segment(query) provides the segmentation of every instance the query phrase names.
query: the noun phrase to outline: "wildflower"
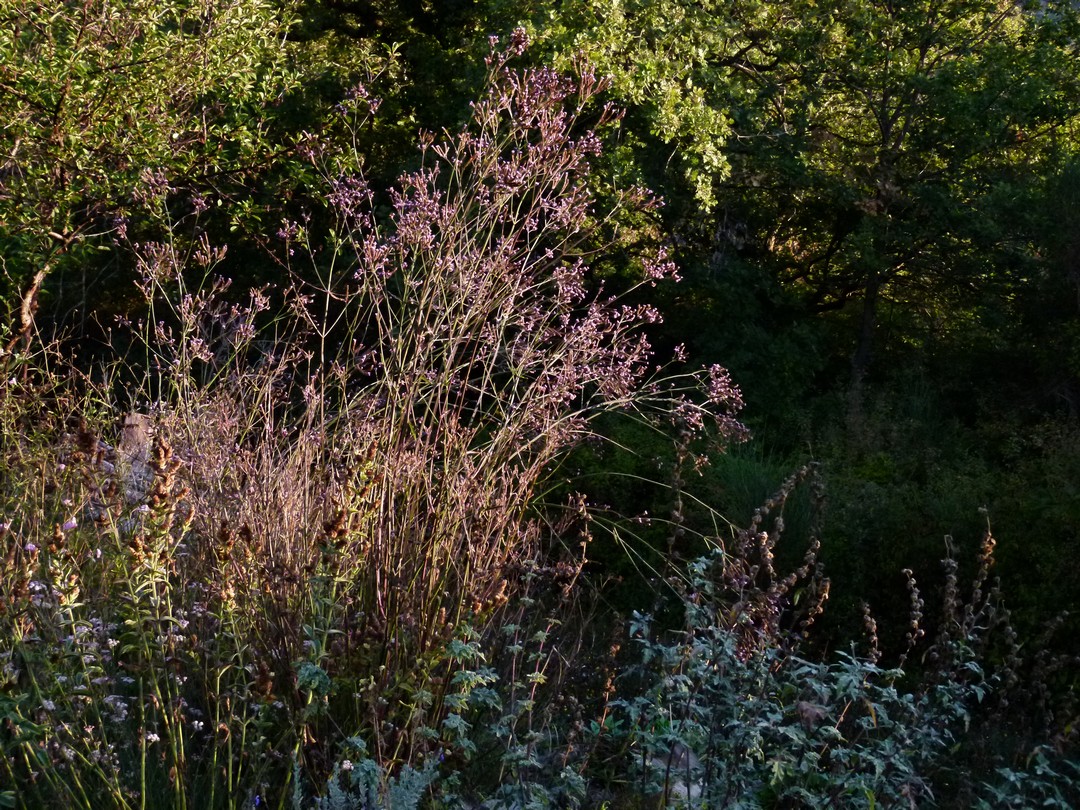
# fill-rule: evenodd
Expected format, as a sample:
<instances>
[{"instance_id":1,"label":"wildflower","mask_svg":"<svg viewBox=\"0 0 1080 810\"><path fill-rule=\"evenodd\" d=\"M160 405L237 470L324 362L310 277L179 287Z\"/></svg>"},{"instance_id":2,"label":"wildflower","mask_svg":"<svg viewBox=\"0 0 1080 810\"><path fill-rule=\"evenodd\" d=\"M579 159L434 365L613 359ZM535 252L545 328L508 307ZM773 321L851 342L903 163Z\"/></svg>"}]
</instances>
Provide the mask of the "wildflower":
<instances>
[{"instance_id":1,"label":"wildflower","mask_svg":"<svg viewBox=\"0 0 1080 810\"><path fill-rule=\"evenodd\" d=\"M31 543L26 543L25 550L29 553L33 554L33 553L37 552L38 548L35 544Z\"/></svg>"},{"instance_id":2,"label":"wildflower","mask_svg":"<svg viewBox=\"0 0 1080 810\"><path fill-rule=\"evenodd\" d=\"M158 742L160 739L159 735L155 733L150 733L145 736L146 742L152 744Z\"/></svg>"},{"instance_id":3,"label":"wildflower","mask_svg":"<svg viewBox=\"0 0 1080 810\"><path fill-rule=\"evenodd\" d=\"M110 720L115 723L121 723L125 721L128 715L128 707L124 697L117 695L109 695L104 698L103 702L110 711Z\"/></svg>"},{"instance_id":4,"label":"wildflower","mask_svg":"<svg viewBox=\"0 0 1080 810\"><path fill-rule=\"evenodd\" d=\"M340 768L344 772L349 772L354 768L353 764L350 760L346 759L342 761Z\"/></svg>"},{"instance_id":5,"label":"wildflower","mask_svg":"<svg viewBox=\"0 0 1080 810\"><path fill-rule=\"evenodd\" d=\"M47 712L53 712L56 708L55 703L49 700L43 700L41 705L43 709Z\"/></svg>"},{"instance_id":6,"label":"wildflower","mask_svg":"<svg viewBox=\"0 0 1080 810\"><path fill-rule=\"evenodd\" d=\"M62 529L64 531L70 531L75 529L78 525L77 521L73 517L63 524Z\"/></svg>"},{"instance_id":7,"label":"wildflower","mask_svg":"<svg viewBox=\"0 0 1080 810\"><path fill-rule=\"evenodd\" d=\"M676 265L670 259L666 249L661 249L656 256L645 260L643 264L646 279L654 283L658 280L668 280L679 281L680 278L678 274Z\"/></svg>"}]
</instances>

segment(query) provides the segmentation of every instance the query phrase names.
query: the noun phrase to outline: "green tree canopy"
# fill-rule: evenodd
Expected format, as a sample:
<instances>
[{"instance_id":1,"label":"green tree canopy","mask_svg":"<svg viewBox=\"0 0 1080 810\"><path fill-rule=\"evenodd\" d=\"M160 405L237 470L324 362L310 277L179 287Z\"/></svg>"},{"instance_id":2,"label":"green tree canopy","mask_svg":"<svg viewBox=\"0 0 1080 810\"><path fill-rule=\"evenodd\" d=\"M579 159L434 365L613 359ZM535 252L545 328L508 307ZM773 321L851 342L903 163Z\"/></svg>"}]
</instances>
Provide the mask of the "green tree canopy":
<instances>
[{"instance_id":1,"label":"green tree canopy","mask_svg":"<svg viewBox=\"0 0 1080 810\"><path fill-rule=\"evenodd\" d=\"M859 308L852 360L857 377L868 367L882 300L934 318L970 310L975 296L1023 280L1008 274L1031 257L1030 238L1018 213L1075 144L1069 131L1080 111L1076 12L1069 3L1040 3L1030 7L1006 0L895 3L882 0L830 0L707 2L590 0L565 7L545 36L565 58L581 52L614 76L614 94L629 107L626 141L653 144L630 158L655 163L666 143L670 165L668 197L680 174L686 192L681 212L688 219L726 225L705 230L723 243L737 228L739 252L799 294L811 311Z\"/></svg>"},{"instance_id":2,"label":"green tree canopy","mask_svg":"<svg viewBox=\"0 0 1080 810\"><path fill-rule=\"evenodd\" d=\"M82 248L116 228L123 216L154 209L167 190L182 187L217 203L230 186L270 162L276 152L266 139L268 111L295 82L284 46L289 20L287 8L272 0L87 0L49 4L15 0L0 0L0 118L3 122L0 197L0 231L5 273L0 285L6 299L29 284L34 295L46 277Z\"/></svg>"}]
</instances>

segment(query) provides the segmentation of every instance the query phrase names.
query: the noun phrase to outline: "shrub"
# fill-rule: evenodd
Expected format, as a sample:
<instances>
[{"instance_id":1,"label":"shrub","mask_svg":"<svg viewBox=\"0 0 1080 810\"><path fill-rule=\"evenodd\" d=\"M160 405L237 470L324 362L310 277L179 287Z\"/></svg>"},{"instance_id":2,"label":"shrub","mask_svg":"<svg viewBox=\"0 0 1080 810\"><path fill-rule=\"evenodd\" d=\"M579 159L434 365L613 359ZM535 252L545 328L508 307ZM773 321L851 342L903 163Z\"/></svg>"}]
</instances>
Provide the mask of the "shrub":
<instances>
[{"instance_id":1,"label":"shrub","mask_svg":"<svg viewBox=\"0 0 1080 810\"><path fill-rule=\"evenodd\" d=\"M990 727L1006 722L1009 700L1040 689L1036 680L1020 683L1021 655L997 586L989 582L995 539L986 531L969 597L965 599L958 584L956 560L944 559L945 581L938 632L925 642L923 599L909 570L910 621L897 667L883 668L876 621L864 604L868 649L817 660L800 653L800 646L829 589L816 566L816 540L803 566L782 579L773 568L772 538L763 530L769 513L784 505L799 477L792 477L733 541L690 563L686 579L674 578L686 622L679 633L656 632L651 616L636 613L630 631L641 658L625 675L613 734L626 748L638 795L658 795L665 806L711 807L936 806L1029 806L1035 799L1052 803L1076 794L1075 763L1068 756L1068 724L1057 734L1058 752L1036 743L1019 771L1003 766L1030 742L1014 739L1010 750L989 751L982 737ZM812 603L795 614L798 592ZM995 769L995 779L980 783Z\"/></svg>"},{"instance_id":2,"label":"shrub","mask_svg":"<svg viewBox=\"0 0 1080 810\"><path fill-rule=\"evenodd\" d=\"M98 303L110 304L87 280L87 266L97 262L93 251L133 220L132 229L159 224L147 203L153 189L173 184L188 188L205 208L248 191L246 181L267 169L284 151L268 137L266 124L284 95L297 86L296 71L289 66L284 40L293 16L291 4L266 0L157 2L102 0L44 6L19 0L2 0L0 14L6 23L0 35L0 60L4 65L0 110L11 145L1 164L0 217L5 223L0 239L7 261L0 287L8 304L16 290L36 299L43 284L60 293L74 286Z\"/></svg>"}]
</instances>

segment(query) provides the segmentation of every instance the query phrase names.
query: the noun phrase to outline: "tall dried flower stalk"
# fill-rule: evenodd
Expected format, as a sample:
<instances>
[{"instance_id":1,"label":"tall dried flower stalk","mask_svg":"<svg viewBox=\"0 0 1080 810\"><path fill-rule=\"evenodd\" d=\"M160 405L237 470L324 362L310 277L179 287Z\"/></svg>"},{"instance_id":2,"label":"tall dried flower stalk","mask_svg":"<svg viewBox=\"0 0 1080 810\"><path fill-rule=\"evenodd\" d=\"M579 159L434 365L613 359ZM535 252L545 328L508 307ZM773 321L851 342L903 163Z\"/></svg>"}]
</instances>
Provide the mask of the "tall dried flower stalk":
<instances>
[{"instance_id":1,"label":"tall dried flower stalk","mask_svg":"<svg viewBox=\"0 0 1080 810\"><path fill-rule=\"evenodd\" d=\"M207 244L142 246L144 292L155 306L143 330L150 357L145 388L158 433L168 438L190 491L186 498L194 522L185 565L230 617L232 632L255 639L269 692L289 699L299 716L309 711L291 670L302 659L340 676L344 666L377 674L373 697L360 700L355 722L383 724L394 679L440 651L464 621L505 599L519 573L538 560L550 520L541 509L544 493L567 452L592 434L596 418L618 409L681 431L727 439L740 435L738 390L719 366L674 378L658 371L644 330L660 318L654 307L612 294L590 274L585 258L603 247L619 210L651 211L658 202L642 188L622 191L604 214L590 185L590 162L602 149L598 130L618 115L597 101L605 83L585 68L575 80L542 68L518 72L508 64L527 44L519 31L506 49L489 57L490 83L461 132L423 138L421 166L387 194L391 213L382 219L375 213L377 194L358 175L327 175L332 234L317 245L312 220L282 224L283 260L293 275L276 318L267 292L254 291L245 304L226 303L229 285L213 276L224 254ZM639 262L637 290L676 277L674 264L661 252ZM310 150L313 162L327 160L325 150Z\"/></svg>"},{"instance_id":2,"label":"tall dried flower stalk","mask_svg":"<svg viewBox=\"0 0 1080 810\"><path fill-rule=\"evenodd\" d=\"M540 524L531 519L538 493L564 453L591 433L590 423L603 412L621 408L655 412L657 405L698 431L719 416L723 436L736 432L730 414L740 404L737 391L721 370L667 384L646 380L652 353L642 328L660 318L650 305L628 305L591 281L583 257L604 231L589 184L589 162L601 149L596 129L614 119L615 111L596 103L605 83L585 69L575 81L543 68L515 73L507 63L526 46L523 32L516 33L507 49L488 59L492 79L487 93L474 105L472 122L456 135L423 140L423 165L389 194L393 212L383 228L371 210L373 194L361 177L333 178L330 199L344 225L332 262L323 261L319 282L300 291L309 327L319 337L314 375L338 368L341 388L306 397L333 414L324 419L330 446L371 448L379 482L362 522L351 535L347 554L363 562L370 612L391 627L409 626L400 620L447 613L452 624L465 606L487 600L502 586L508 566L536 555ZM642 285L675 276L675 266L662 254L642 263ZM641 189L621 193L615 206L650 209L657 203ZM329 329L326 312L337 312L344 329ZM689 384L702 391L697 400L686 397ZM299 226L288 226L283 234L302 234Z\"/></svg>"}]
</instances>

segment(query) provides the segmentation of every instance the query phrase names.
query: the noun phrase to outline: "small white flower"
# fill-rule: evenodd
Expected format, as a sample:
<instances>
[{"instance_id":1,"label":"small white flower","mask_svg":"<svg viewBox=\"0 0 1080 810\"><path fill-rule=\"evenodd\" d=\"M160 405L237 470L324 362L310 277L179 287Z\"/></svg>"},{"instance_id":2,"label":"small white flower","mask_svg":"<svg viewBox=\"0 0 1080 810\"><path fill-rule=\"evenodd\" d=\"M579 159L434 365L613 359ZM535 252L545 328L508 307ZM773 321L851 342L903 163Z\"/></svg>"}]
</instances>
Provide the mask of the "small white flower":
<instances>
[{"instance_id":1,"label":"small white flower","mask_svg":"<svg viewBox=\"0 0 1080 810\"><path fill-rule=\"evenodd\" d=\"M342 761L340 768L344 772L350 772L353 768L353 764L350 760L346 759Z\"/></svg>"},{"instance_id":2,"label":"small white flower","mask_svg":"<svg viewBox=\"0 0 1080 810\"><path fill-rule=\"evenodd\" d=\"M155 733L150 733L146 735L146 742L152 744L158 742L160 739L159 735Z\"/></svg>"},{"instance_id":3,"label":"small white flower","mask_svg":"<svg viewBox=\"0 0 1080 810\"><path fill-rule=\"evenodd\" d=\"M55 703L49 700L42 700L42 708L47 712L53 712L56 708Z\"/></svg>"}]
</instances>

